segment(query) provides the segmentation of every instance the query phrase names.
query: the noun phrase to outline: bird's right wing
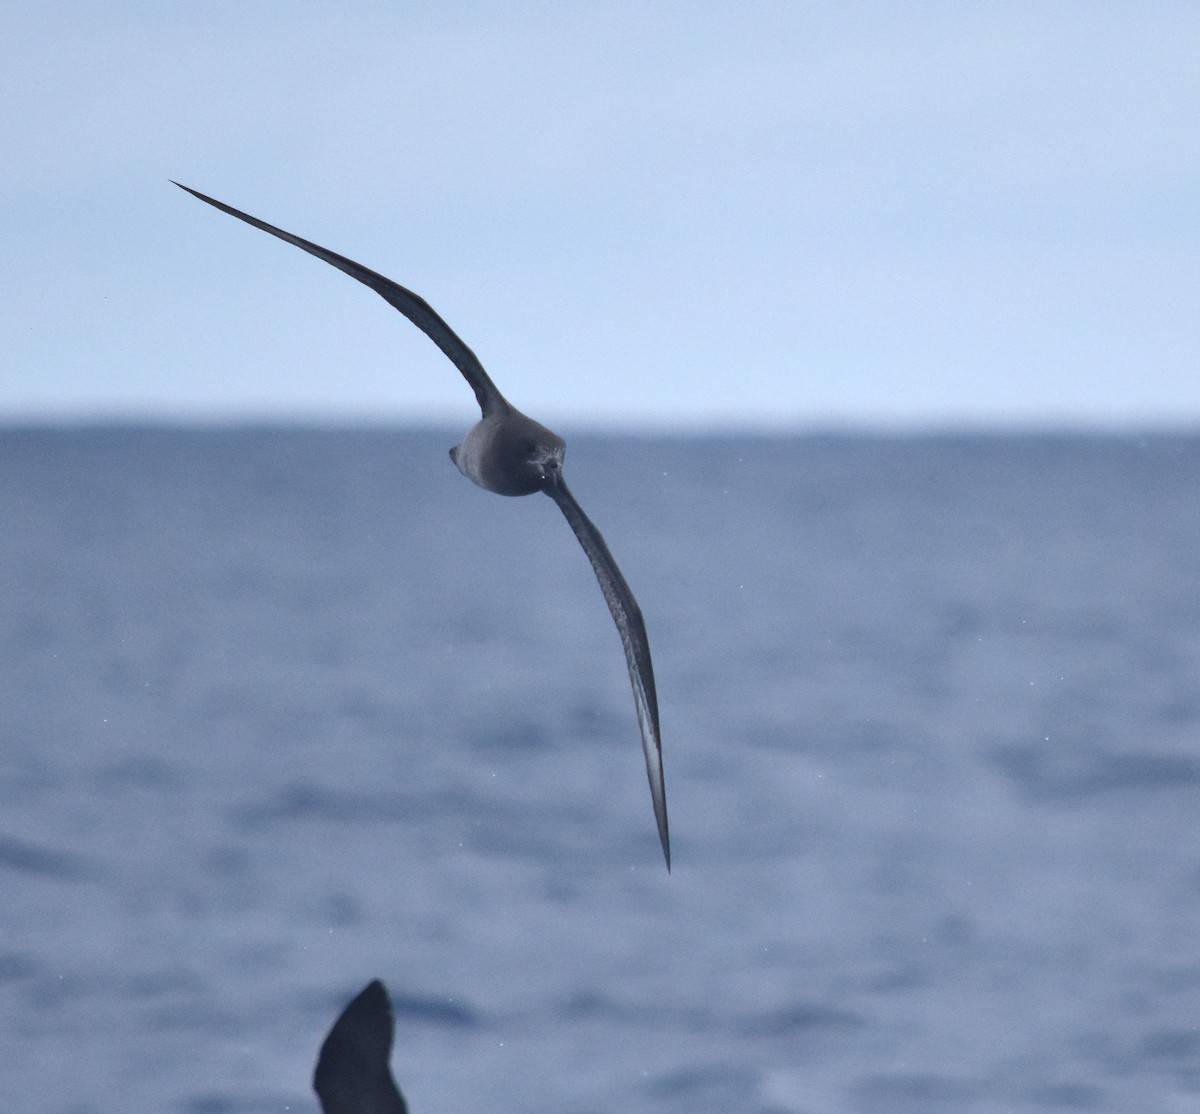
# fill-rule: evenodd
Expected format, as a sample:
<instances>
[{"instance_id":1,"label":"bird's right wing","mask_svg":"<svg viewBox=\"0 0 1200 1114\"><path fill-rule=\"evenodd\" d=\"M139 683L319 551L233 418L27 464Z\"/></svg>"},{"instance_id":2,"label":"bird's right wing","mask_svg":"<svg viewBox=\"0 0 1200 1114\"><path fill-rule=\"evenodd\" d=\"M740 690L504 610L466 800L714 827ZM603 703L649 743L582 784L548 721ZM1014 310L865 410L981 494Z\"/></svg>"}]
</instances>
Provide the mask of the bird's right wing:
<instances>
[{"instance_id":1,"label":"bird's right wing","mask_svg":"<svg viewBox=\"0 0 1200 1114\"><path fill-rule=\"evenodd\" d=\"M457 367L474 391L484 417L499 407L507 409L508 405L473 352L426 301L410 290L350 259L247 214L177 182L172 182L182 189L210 205L305 251L337 268L371 288L424 332Z\"/></svg>"}]
</instances>

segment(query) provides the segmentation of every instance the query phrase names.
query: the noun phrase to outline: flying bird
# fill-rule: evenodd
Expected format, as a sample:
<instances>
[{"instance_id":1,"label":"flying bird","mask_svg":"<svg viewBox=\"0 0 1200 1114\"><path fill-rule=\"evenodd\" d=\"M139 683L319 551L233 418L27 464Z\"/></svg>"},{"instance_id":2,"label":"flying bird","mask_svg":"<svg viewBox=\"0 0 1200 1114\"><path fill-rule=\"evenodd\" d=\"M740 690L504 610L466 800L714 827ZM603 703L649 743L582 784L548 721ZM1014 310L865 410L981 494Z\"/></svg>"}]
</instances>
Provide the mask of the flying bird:
<instances>
[{"instance_id":1,"label":"flying bird","mask_svg":"<svg viewBox=\"0 0 1200 1114\"><path fill-rule=\"evenodd\" d=\"M510 497L543 492L558 505L590 561L623 644L632 687L659 837L668 871L671 865L657 698L648 639L640 607L600 533L572 495L561 473L566 443L558 436L513 407L497 388L474 353L424 299L399 284L343 256L258 219L174 181L177 186L210 205L319 258L368 286L422 330L460 371L474 392L483 417L449 453L462 474L486 490Z\"/></svg>"},{"instance_id":2,"label":"flying bird","mask_svg":"<svg viewBox=\"0 0 1200 1114\"><path fill-rule=\"evenodd\" d=\"M391 1073L389 1063L394 1033L394 1021L390 1002L382 982L377 979L367 985L343 1010L322 1044L314 1074L313 1085L325 1114L408 1114L407 1107Z\"/></svg>"}]
</instances>

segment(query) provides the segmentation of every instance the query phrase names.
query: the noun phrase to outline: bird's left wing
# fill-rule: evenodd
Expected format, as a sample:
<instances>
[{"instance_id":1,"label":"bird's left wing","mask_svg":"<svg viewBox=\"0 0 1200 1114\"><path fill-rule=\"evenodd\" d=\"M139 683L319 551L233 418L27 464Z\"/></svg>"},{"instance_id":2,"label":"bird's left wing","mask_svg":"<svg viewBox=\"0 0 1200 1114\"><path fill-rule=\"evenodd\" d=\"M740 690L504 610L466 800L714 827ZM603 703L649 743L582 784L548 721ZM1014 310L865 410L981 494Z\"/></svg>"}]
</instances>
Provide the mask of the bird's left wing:
<instances>
[{"instance_id":1,"label":"bird's left wing","mask_svg":"<svg viewBox=\"0 0 1200 1114\"><path fill-rule=\"evenodd\" d=\"M545 490L562 511L591 563L622 641L633 691L658 832L668 871L670 867L670 848L656 691L647 634L639 605L597 528L586 515L560 477Z\"/></svg>"},{"instance_id":2,"label":"bird's left wing","mask_svg":"<svg viewBox=\"0 0 1200 1114\"><path fill-rule=\"evenodd\" d=\"M507 409L508 405L473 352L427 302L414 292L350 259L254 217L177 182L171 182L197 198L218 209L305 251L337 268L371 288L425 333L457 367L474 391L484 417L498 407Z\"/></svg>"}]
</instances>

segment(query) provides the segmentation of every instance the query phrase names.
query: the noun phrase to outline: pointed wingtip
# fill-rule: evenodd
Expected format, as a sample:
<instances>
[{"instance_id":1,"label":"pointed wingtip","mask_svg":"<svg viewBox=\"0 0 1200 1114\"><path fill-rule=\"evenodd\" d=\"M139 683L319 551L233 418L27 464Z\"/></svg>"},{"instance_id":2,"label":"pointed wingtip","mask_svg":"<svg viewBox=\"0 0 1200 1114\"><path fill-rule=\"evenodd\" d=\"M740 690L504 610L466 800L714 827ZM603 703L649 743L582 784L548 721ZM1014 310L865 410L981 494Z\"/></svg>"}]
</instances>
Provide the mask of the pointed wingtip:
<instances>
[{"instance_id":1,"label":"pointed wingtip","mask_svg":"<svg viewBox=\"0 0 1200 1114\"><path fill-rule=\"evenodd\" d=\"M661 746L658 728L656 709L645 697L646 687L640 683L640 676L635 675L631 665L631 676L634 680L635 699L639 710L639 723L655 820L667 871L671 873L671 856L667 805Z\"/></svg>"},{"instance_id":2,"label":"pointed wingtip","mask_svg":"<svg viewBox=\"0 0 1200 1114\"><path fill-rule=\"evenodd\" d=\"M657 786L652 782L652 796L660 843L668 873L671 874L671 854L668 821L666 807L665 790L662 786L662 773L660 764Z\"/></svg>"},{"instance_id":3,"label":"pointed wingtip","mask_svg":"<svg viewBox=\"0 0 1200 1114\"><path fill-rule=\"evenodd\" d=\"M169 183L172 184L196 198L215 205L217 204L210 198L196 190L184 184L173 179L168 179Z\"/></svg>"}]
</instances>

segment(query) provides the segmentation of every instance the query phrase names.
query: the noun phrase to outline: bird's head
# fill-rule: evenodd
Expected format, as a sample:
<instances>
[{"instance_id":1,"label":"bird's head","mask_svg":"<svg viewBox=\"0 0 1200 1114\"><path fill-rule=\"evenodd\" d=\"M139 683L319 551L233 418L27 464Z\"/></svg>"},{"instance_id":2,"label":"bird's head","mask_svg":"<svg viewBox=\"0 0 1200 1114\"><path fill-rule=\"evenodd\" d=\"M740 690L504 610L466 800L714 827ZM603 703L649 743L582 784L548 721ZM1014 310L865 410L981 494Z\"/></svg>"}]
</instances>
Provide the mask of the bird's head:
<instances>
[{"instance_id":1,"label":"bird's head","mask_svg":"<svg viewBox=\"0 0 1200 1114\"><path fill-rule=\"evenodd\" d=\"M520 476L519 484L529 491L547 490L555 486L561 481L565 442L550 430L522 414L514 413L506 424L504 443L507 470L515 477Z\"/></svg>"},{"instance_id":2,"label":"bird's head","mask_svg":"<svg viewBox=\"0 0 1200 1114\"><path fill-rule=\"evenodd\" d=\"M522 446L527 470L543 489L556 485L561 479L565 444L552 434L553 442L533 440L526 441Z\"/></svg>"}]
</instances>

